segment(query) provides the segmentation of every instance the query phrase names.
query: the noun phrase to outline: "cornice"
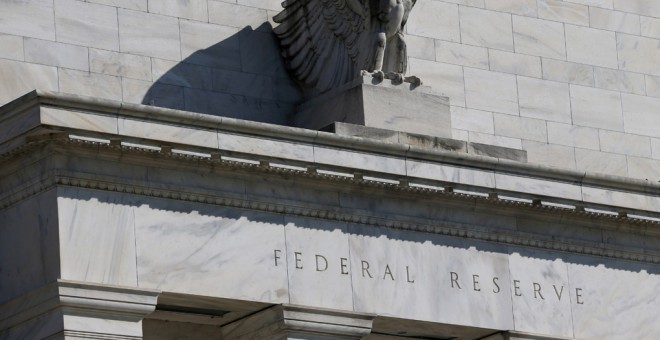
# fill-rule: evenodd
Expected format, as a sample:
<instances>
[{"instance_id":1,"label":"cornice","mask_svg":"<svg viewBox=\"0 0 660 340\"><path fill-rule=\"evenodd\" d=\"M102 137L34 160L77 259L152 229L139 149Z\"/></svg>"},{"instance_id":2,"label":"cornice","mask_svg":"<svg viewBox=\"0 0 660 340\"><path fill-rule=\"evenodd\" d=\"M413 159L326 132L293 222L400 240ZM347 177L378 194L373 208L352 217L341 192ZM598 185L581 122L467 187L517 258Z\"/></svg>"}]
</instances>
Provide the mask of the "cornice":
<instances>
[{"instance_id":1,"label":"cornice","mask_svg":"<svg viewBox=\"0 0 660 340\"><path fill-rule=\"evenodd\" d=\"M565 252L660 264L660 252L637 250L592 242L559 240L549 236L502 230L484 230L457 223L420 221L404 216L394 219L376 215L365 211L358 212L348 209L305 206L234 196L225 193L196 190L184 187L169 186L165 188L148 183L142 184L131 183L119 178L76 173L53 169L34 182L0 199L0 210L38 193L60 186L65 186L147 196L152 197L283 214L411 231L432 233L440 235ZM654 228L660 226L658 221L630 217L624 214L616 215L545 205L538 201L530 203L506 199L493 193L487 197L475 194L454 192L448 189L435 189L413 186L409 180L403 179L397 184L368 179L359 175L349 177L322 173L313 165L304 170L276 167L265 161L258 164L224 159L220 157L211 158L153 150L132 146L112 145L93 141L57 138L37 140L0 157L0 161L11 159L45 144L50 144L71 150L92 149L96 152L120 152L124 154L147 156L197 166L204 164L229 170L276 175L285 175L289 178L306 178L321 183L340 183L344 185L379 189L391 194L403 193L458 203L479 204L500 210L505 208L555 216L559 214L611 223Z\"/></svg>"},{"instance_id":2,"label":"cornice","mask_svg":"<svg viewBox=\"0 0 660 340\"><path fill-rule=\"evenodd\" d=\"M649 194L660 195L660 183L656 183L637 179L564 169L481 156L427 148L404 144L390 143L372 139L339 135L331 133L216 116L192 112L115 101L90 97L85 97L54 92L35 90L0 108L0 116L7 118L31 106L41 105L78 110L85 110L127 117L140 118L201 128L208 128L220 131L239 133L297 142L313 143L319 145L338 147L345 149L364 151L419 160L424 160L500 172L534 177L542 179L553 180Z\"/></svg>"}]
</instances>

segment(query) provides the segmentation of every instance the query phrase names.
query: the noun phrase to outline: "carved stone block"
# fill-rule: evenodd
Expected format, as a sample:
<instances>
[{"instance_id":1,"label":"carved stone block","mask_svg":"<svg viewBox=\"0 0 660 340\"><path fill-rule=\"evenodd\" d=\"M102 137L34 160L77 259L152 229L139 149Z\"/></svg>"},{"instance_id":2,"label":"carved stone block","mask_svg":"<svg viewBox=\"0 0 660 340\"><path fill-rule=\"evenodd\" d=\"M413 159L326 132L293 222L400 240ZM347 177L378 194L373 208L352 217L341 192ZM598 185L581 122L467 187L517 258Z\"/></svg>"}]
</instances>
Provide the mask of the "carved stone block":
<instances>
[{"instance_id":1,"label":"carved stone block","mask_svg":"<svg viewBox=\"0 0 660 340\"><path fill-rule=\"evenodd\" d=\"M448 97L441 96L433 92L429 86L418 86L408 83L397 85L388 80L381 81L370 76L364 76L342 87L314 98L300 105L289 123L294 126L317 130L323 129L336 122L343 122L377 128L441 137L451 137L451 119L449 101Z\"/></svg>"}]
</instances>

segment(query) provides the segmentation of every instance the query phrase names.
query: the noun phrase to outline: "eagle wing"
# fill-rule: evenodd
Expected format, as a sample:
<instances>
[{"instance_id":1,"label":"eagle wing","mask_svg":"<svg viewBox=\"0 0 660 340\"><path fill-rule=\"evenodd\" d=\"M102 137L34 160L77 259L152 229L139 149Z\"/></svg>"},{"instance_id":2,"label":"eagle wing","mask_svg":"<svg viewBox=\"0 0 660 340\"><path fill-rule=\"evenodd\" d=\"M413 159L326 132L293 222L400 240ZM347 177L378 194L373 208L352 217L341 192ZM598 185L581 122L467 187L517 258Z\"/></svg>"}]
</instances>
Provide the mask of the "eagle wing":
<instances>
[{"instance_id":1,"label":"eagle wing","mask_svg":"<svg viewBox=\"0 0 660 340\"><path fill-rule=\"evenodd\" d=\"M283 56L290 71L299 82L318 93L322 93L354 79L365 65L369 65L370 51L365 51L363 42L367 37L371 18L368 0L287 0L282 3L284 10L274 17L274 21L280 24L272 30L279 38Z\"/></svg>"}]
</instances>

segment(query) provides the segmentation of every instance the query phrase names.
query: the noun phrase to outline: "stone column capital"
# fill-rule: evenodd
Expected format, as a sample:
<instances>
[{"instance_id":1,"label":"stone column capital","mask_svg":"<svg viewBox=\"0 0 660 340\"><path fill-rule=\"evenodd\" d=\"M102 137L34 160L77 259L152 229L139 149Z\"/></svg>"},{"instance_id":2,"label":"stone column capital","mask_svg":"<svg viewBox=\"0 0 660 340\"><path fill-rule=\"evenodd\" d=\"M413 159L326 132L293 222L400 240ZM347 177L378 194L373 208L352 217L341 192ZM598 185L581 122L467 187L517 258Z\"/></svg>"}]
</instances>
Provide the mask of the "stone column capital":
<instances>
[{"instance_id":1,"label":"stone column capital","mask_svg":"<svg viewBox=\"0 0 660 340\"><path fill-rule=\"evenodd\" d=\"M276 305L224 326L222 330L223 336L233 339L287 339L291 338L300 339L338 339L359 339L370 334L375 315L362 313L350 312L285 304Z\"/></svg>"},{"instance_id":2,"label":"stone column capital","mask_svg":"<svg viewBox=\"0 0 660 340\"><path fill-rule=\"evenodd\" d=\"M64 280L57 280L14 299L0 306L0 337L17 338L35 338L54 337L58 338L77 337L103 337L115 339L142 339L141 320L155 310L159 291L155 290Z\"/></svg>"}]
</instances>

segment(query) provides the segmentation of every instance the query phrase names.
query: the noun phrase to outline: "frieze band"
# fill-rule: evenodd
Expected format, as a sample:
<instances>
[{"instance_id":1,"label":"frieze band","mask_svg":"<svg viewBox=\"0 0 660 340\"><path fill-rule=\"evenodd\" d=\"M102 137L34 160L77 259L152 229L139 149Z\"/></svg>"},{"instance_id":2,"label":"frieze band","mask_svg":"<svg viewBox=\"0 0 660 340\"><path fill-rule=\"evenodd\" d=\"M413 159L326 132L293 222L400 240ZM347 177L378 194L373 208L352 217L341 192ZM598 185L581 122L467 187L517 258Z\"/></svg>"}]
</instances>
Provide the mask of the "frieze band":
<instances>
[{"instance_id":1,"label":"frieze band","mask_svg":"<svg viewBox=\"0 0 660 340\"><path fill-rule=\"evenodd\" d=\"M448 280L446 287L456 291L469 290L486 293L498 294L502 292L501 279L498 275L485 278L479 274L461 275L453 271L449 271ZM565 297L566 287L562 284L543 284L536 282L525 282L515 279L510 279L513 296L520 297L526 297L530 296L537 300L555 299L558 303ZM415 277L419 274L412 272L410 264L399 268L392 267L387 262L383 268L376 268L367 261L361 259L359 272L358 276L367 279L389 280L393 281L402 280L409 284L415 284ZM314 254L311 262L309 256L304 257L302 252L293 251L293 269L298 270L313 270L319 272L324 272L331 270L326 255ZM339 257L339 267L334 269L338 275L350 275L349 257ZM273 249L273 264L277 267L285 264L282 256L283 250L279 249ZM575 287L575 304L581 305L585 303L583 296L583 288Z\"/></svg>"}]
</instances>

